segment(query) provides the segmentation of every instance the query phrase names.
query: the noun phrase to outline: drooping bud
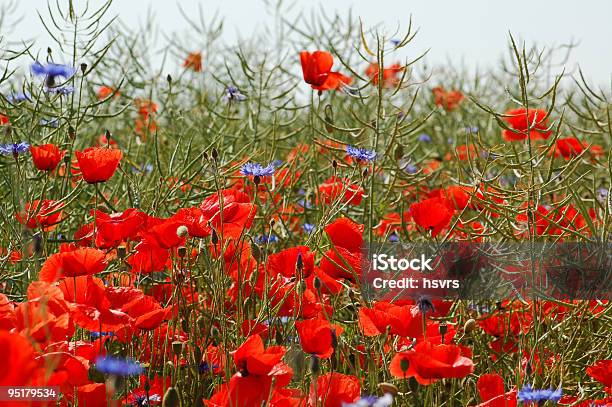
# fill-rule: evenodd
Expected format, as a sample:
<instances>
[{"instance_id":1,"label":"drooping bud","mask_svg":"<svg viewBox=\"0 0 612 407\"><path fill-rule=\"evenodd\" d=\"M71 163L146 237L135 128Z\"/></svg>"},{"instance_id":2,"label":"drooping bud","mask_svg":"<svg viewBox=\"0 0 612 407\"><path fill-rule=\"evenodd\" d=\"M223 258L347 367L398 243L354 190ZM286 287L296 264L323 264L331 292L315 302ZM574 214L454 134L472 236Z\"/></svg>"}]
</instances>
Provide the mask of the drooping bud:
<instances>
[{"instance_id":1,"label":"drooping bud","mask_svg":"<svg viewBox=\"0 0 612 407\"><path fill-rule=\"evenodd\" d=\"M172 83L172 76L169 74L168 73L166 80L167 78L167 82L169 83Z\"/></svg>"},{"instance_id":2,"label":"drooping bud","mask_svg":"<svg viewBox=\"0 0 612 407\"><path fill-rule=\"evenodd\" d=\"M163 399L162 406L163 407L179 407L180 405L180 399L179 394L176 388L172 387L169 387L166 392Z\"/></svg>"},{"instance_id":3,"label":"drooping bud","mask_svg":"<svg viewBox=\"0 0 612 407\"><path fill-rule=\"evenodd\" d=\"M476 326L476 320L469 318L464 325L464 333L467 334L471 333L475 328Z\"/></svg>"},{"instance_id":4,"label":"drooping bud","mask_svg":"<svg viewBox=\"0 0 612 407\"><path fill-rule=\"evenodd\" d=\"M219 238L215 229L212 229L211 238L211 240L212 244L216 246L218 244L219 240Z\"/></svg>"},{"instance_id":5,"label":"drooping bud","mask_svg":"<svg viewBox=\"0 0 612 407\"><path fill-rule=\"evenodd\" d=\"M81 71L84 75L86 73L88 66L86 63L81 63L80 65Z\"/></svg>"},{"instance_id":6,"label":"drooping bud","mask_svg":"<svg viewBox=\"0 0 612 407\"><path fill-rule=\"evenodd\" d=\"M211 154L212 157L216 162L218 158L218 152L216 148L213 148Z\"/></svg>"}]
</instances>

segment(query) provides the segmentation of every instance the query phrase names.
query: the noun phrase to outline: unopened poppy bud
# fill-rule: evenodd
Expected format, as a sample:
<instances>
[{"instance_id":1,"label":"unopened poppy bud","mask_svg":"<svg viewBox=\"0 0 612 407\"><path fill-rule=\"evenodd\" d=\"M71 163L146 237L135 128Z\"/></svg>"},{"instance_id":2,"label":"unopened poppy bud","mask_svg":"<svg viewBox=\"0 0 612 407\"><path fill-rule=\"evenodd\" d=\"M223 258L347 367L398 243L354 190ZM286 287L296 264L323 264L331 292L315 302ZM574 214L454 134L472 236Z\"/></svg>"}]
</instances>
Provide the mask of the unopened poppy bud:
<instances>
[{"instance_id":1,"label":"unopened poppy bud","mask_svg":"<svg viewBox=\"0 0 612 407\"><path fill-rule=\"evenodd\" d=\"M213 245L217 245L219 241L219 239L217 233L213 228L212 230L211 237L211 241Z\"/></svg>"},{"instance_id":2,"label":"unopened poppy bud","mask_svg":"<svg viewBox=\"0 0 612 407\"><path fill-rule=\"evenodd\" d=\"M319 277L317 276L315 276L313 282L314 288L318 291L322 290L321 289L322 283Z\"/></svg>"},{"instance_id":3,"label":"unopened poppy bud","mask_svg":"<svg viewBox=\"0 0 612 407\"><path fill-rule=\"evenodd\" d=\"M47 51L48 55L51 55L52 53L52 49L49 47L48 46Z\"/></svg>"},{"instance_id":4,"label":"unopened poppy bud","mask_svg":"<svg viewBox=\"0 0 612 407\"><path fill-rule=\"evenodd\" d=\"M255 175L253 178L253 181L256 186L260 184L260 180L261 180L259 175Z\"/></svg>"},{"instance_id":5,"label":"unopened poppy bud","mask_svg":"<svg viewBox=\"0 0 612 407\"><path fill-rule=\"evenodd\" d=\"M366 178L368 176L368 172L369 173L367 168L364 169L362 174L363 178Z\"/></svg>"},{"instance_id":6,"label":"unopened poppy bud","mask_svg":"<svg viewBox=\"0 0 612 407\"><path fill-rule=\"evenodd\" d=\"M319 359L317 355L313 354L311 357L311 361L310 368L313 375L318 375L320 371L320 366Z\"/></svg>"},{"instance_id":7,"label":"unopened poppy bud","mask_svg":"<svg viewBox=\"0 0 612 407\"><path fill-rule=\"evenodd\" d=\"M468 319L464 325L464 330L465 334L469 334L470 333L475 329L476 325L476 321L473 319Z\"/></svg>"},{"instance_id":8,"label":"unopened poppy bud","mask_svg":"<svg viewBox=\"0 0 612 407\"><path fill-rule=\"evenodd\" d=\"M218 158L218 152L216 148L213 148L211 154L212 158L216 161Z\"/></svg>"},{"instance_id":9,"label":"unopened poppy bud","mask_svg":"<svg viewBox=\"0 0 612 407\"><path fill-rule=\"evenodd\" d=\"M179 407L180 405L180 399L179 394L176 388L172 387L169 387L166 392L163 398L162 407Z\"/></svg>"},{"instance_id":10,"label":"unopened poppy bud","mask_svg":"<svg viewBox=\"0 0 612 407\"><path fill-rule=\"evenodd\" d=\"M86 71L88 67L89 66L85 63L81 63L80 67L81 69L81 71L84 75Z\"/></svg>"},{"instance_id":11,"label":"unopened poppy bud","mask_svg":"<svg viewBox=\"0 0 612 407\"><path fill-rule=\"evenodd\" d=\"M76 138L76 131L72 125L71 124L68 128L68 134L69 138L74 139Z\"/></svg>"},{"instance_id":12,"label":"unopened poppy bud","mask_svg":"<svg viewBox=\"0 0 612 407\"><path fill-rule=\"evenodd\" d=\"M332 166L335 170L337 168L338 164L336 160L334 159L332 162Z\"/></svg>"},{"instance_id":13,"label":"unopened poppy bud","mask_svg":"<svg viewBox=\"0 0 612 407\"><path fill-rule=\"evenodd\" d=\"M183 348L183 343L179 341L175 341L173 342L172 343L172 351L175 356L180 356L182 352Z\"/></svg>"},{"instance_id":14,"label":"unopened poppy bud","mask_svg":"<svg viewBox=\"0 0 612 407\"><path fill-rule=\"evenodd\" d=\"M121 259L125 258L126 254L126 247L124 246L118 246L117 249L117 256Z\"/></svg>"},{"instance_id":15,"label":"unopened poppy bud","mask_svg":"<svg viewBox=\"0 0 612 407\"><path fill-rule=\"evenodd\" d=\"M167 82L170 83L172 82L172 76L169 74L168 73L166 80L167 78Z\"/></svg>"},{"instance_id":16,"label":"unopened poppy bud","mask_svg":"<svg viewBox=\"0 0 612 407\"><path fill-rule=\"evenodd\" d=\"M304 264L303 266L303 261L302 254L300 253L298 253L296 263L296 270L300 272L303 270Z\"/></svg>"},{"instance_id":17,"label":"unopened poppy bud","mask_svg":"<svg viewBox=\"0 0 612 407\"><path fill-rule=\"evenodd\" d=\"M405 373L408 371L409 367L409 363L408 359L404 358L402 358L400 362L400 369Z\"/></svg>"},{"instance_id":18,"label":"unopened poppy bud","mask_svg":"<svg viewBox=\"0 0 612 407\"><path fill-rule=\"evenodd\" d=\"M382 382L384 383L379 383L377 386L380 391L384 394L392 394L390 395L395 396L397 395L399 390L398 389L394 384L390 383Z\"/></svg>"},{"instance_id":19,"label":"unopened poppy bud","mask_svg":"<svg viewBox=\"0 0 612 407\"><path fill-rule=\"evenodd\" d=\"M338 344L338 340L337 336L336 331L335 329L331 329L332 347L335 350L337 348Z\"/></svg>"},{"instance_id":20,"label":"unopened poppy bud","mask_svg":"<svg viewBox=\"0 0 612 407\"><path fill-rule=\"evenodd\" d=\"M183 238L187 236L188 234L188 230L187 226L183 225L182 225L178 227L176 232L178 237L181 238Z\"/></svg>"},{"instance_id":21,"label":"unopened poppy bud","mask_svg":"<svg viewBox=\"0 0 612 407\"><path fill-rule=\"evenodd\" d=\"M208 154L209 153L204 152L203 154L203 158L206 162L207 161L209 157Z\"/></svg>"}]
</instances>

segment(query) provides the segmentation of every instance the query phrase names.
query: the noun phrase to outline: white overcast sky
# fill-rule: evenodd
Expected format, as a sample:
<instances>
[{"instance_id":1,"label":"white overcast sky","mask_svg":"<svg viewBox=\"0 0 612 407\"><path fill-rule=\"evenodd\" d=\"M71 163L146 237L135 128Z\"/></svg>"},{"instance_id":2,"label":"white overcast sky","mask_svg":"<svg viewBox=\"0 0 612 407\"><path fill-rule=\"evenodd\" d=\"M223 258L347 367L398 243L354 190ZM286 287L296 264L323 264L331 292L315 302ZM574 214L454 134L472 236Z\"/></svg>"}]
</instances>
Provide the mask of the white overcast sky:
<instances>
[{"instance_id":1,"label":"white overcast sky","mask_svg":"<svg viewBox=\"0 0 612 407\"><path fill-rule=\"evenodd\" d=\"M601 85L609 85L612 72L612 25L609 20L612 15L612 0L363 0L326 0L321 3L328 11L353 9L355 16L360 16L367 25L384 24L391 33L399 26L406 27L410 14L420 31L414 46L420 49L432 48L427 58L430 63L464 63L469 67L487 67L497 62L506 49L509 31L527 42L545 46L558 45L578 40L579 44L568 64L570 69L579 63L586 77ZM197 16L198 4L211 16L217 11L225 20L224 40L230 44L238 39L238 33L244 37L261 25L272 21L262 0L180 0L183 9ZM179 32L185 29L185 22L177 8L177 0L114 0L111 11L127 24L134 26L143 21L149 6L153 11L158 22L162 24L165 32ZM3 34L14 40L36 37L42 40L36 46L45 50L44 30L38 20L36 9L46 14L46 0L17 0L19 12L23 19L13 32ZM309 0L294 0L295 8L309 11L321 2ZM101 0L89 0L93 5L101 4ZM86 0L73 0L78 5ZM0 0L1 4L11 0Z\"/></svg>"}]
</instances>

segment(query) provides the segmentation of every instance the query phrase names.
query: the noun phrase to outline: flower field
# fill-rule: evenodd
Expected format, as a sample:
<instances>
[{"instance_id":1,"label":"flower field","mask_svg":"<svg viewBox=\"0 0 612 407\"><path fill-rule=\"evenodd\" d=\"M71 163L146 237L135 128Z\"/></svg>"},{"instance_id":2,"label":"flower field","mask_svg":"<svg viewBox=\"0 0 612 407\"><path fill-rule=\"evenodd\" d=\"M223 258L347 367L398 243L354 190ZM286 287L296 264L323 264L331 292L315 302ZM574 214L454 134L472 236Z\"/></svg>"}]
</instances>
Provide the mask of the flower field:
<instances>
[{"instance_id":1,"label":"flower field","mask_svg":"<svg viewBox=\"0 0 612 407\"><path fill-rule=\"evenodd\" d=\"M612 406L612 312L609 267L587 283L601 288L595 295L572 298L489 293L485 299L444 296L420 296L385 299L363 295L373 244L432 243L597 244L609 247L612 228L612 92L593 85L582 71L566 72L556 62L563 49L538 50L510 35L499 67L473 75L451 66L427 66L424 55L412 49L417 23L412 21L392 35L360 18L319 14L290 21L277 14L269 31L236 46L220 42L221 21L185 15L189 36L167 38L161 63L149 49L153 27L137 29L110 20L107 2L86 8L59 1L40 14L53 43L12 43L0 37L0 360L0 406L199 406L220 407L553 406ZM49 399L28 398L9 390L24 386L55 391ZM10 16L10 8L0 5L0 15Z\"/></svg>"}]
</instances>

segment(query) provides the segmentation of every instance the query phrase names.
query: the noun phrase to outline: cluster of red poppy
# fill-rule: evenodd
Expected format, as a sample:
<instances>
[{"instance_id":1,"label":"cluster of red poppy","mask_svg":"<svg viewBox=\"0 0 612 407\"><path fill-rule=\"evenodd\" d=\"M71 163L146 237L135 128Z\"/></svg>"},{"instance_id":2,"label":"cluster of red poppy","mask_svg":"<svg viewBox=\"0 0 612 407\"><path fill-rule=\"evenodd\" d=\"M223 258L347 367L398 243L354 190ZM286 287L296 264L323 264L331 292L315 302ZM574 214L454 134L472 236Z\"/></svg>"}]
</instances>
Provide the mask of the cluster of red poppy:
<instances>
[{"instance_id":1,"label":"cluster of red poppy","mask_svg":"<svg viewBox=\"0 0 612 407\"><path fill-rule=\"evenodd\" d=\"M223 163L214 149L214 176L227 175L227 183L215 177L215 188L202 187L195 176L187 182L174 176L159 183L187 194L198 187L197 203L179 204L167 214L113 202L124 210L113 212L98 205L81 214L73 213L73 200L63 197L31 199L12 217L44 244L10 253L11 263L36 266L19 299L0 293L0 358L10 368L0 368L0 386L60 386L63 405L107 406L119 392L129 405L160 405L167 388L190 389L196 395L184 397L210 407L342 407L378 390L399 397L429 394L433 385L454 393L458 386L476 386L472 403L481 407L518 406L521 386L533 380L550 383L545 377L566 369L575 373L573 384L589 388L589 394L575 387L560 403L595 403L593 395L612 394L612 360L585 354L583 366L566 366L562 352L550 346L550 341L579 340L554 333L546 339L541 327L553 329L571 318L593 325L609 323L608 301L499 301L493 309L480 312L459 301L432 299L367 301L358 297L365 261L363 248L366 237L364 202L373 198L366 193L371 177L382 177L382 170L372 163L377 152L348 150L337 162L338 143L323 143L319 151L304 143L293 148L286 157L289 165L281 169L274 165L245 168L247 160ZM447 239L478 242L495 233L493 219L507 219L510 240L546 236L562 241L592 233L589 226L601 224L607 213L594 205L572 205L563 191L551 193L550 200L527 201L511 190L480 181L470 185L440 179L438 189L398 181L393 185L403 205L376 208L374 235L385 242L391 236L427 241ZM124 153L107 133L96 146L78 150L50 143L30 146L31 161L41 181L62 176L91 191L97 204L105 182L122 183ZM508 141L544 141L554 134L548 111L522 108L508 111L503 117L506 127L497 136ZM354 79L334 70L331 53L303 51L299 54L305 83L318 92L347 89ZM119 354L132 358L147 370L115 392L117 383L98 369L98 357ZM558 138L546 159L574 159L588 153L594 161L605 151L574 138ZM449 149L423 167L423 174L437 176L445 160L474 161L483 158L479 146L468 144ZM134 131L143 143L157 128L157 103L136 98L137 116ZM399 87L405 68L397 63L383 69L373 62L364 73L378 89ZM433 89L434 103L446 117L463 108L465 96L458 90ZM321 155L333 162L333 175L307 179L300 171L308 154ZM184 62L184 68L202 72L202 54L192 52ZM274 250L270 238L278 229L291 237L291 243ZM303 220L316 210L322 222L307 229ZM106 86L97 93L101 102L120 92ZM71 238L57 237L57 251L47 238L59 229ZM288 192L302 188L300 202L291 203ZM79 226L71 230L62 224L72 217ZM380 386L367 380L382 377L391 381ZM344 171L347 167L360 177L351 177ZM0 114L0 125L9 120Z\"/></svg>"}]
</instances>

